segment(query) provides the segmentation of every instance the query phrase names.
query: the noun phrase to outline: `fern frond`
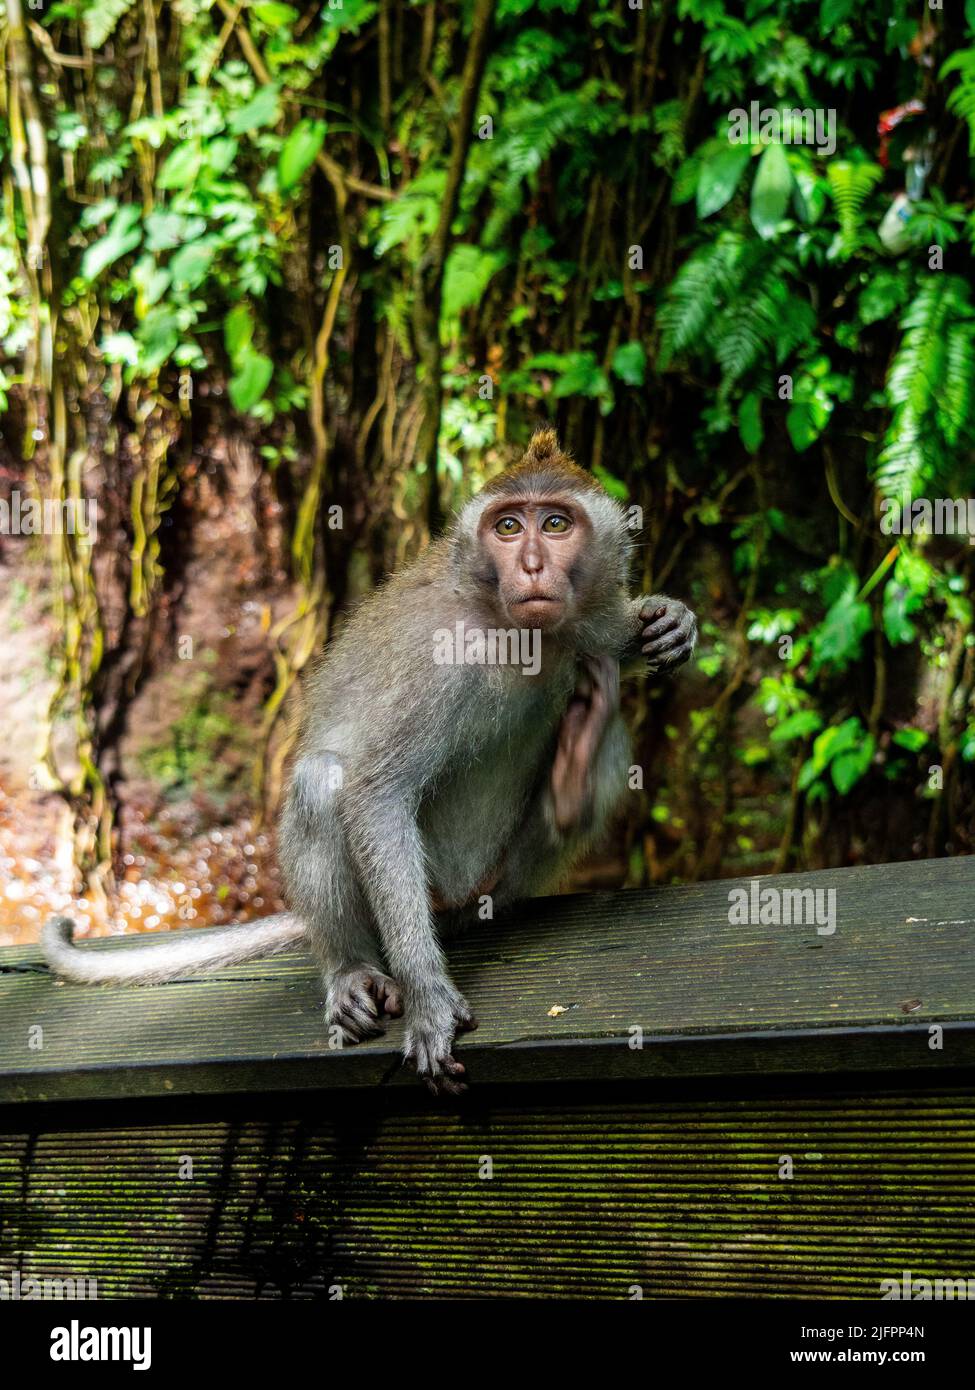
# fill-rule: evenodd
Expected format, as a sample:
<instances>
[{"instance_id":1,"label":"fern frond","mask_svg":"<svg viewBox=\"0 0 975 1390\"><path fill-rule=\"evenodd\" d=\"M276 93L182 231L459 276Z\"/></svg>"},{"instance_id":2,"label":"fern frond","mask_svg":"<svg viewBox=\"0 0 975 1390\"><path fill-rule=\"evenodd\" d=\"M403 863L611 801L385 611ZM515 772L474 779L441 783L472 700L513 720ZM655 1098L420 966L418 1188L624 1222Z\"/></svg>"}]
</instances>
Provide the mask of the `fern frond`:
<instances>
[{"instance_id":1,"label":"fern frond","mask_svg":"<svg viewBox=\"0 0 975 1390\"><path fill-rule=\"evenodd\" d=\"M948 332L943 388L938 398L936 410L938 422L947 443L953 446L969 439L975 415L975 401L973 397L975 378L975 323L969 320L952 322Z\"/></svg>"},{"instance_id":2,"label":"fern frond","mask_svg":"<svg viewBox=\"0 0 975 1390\"><path fill-rule=\"evenodd\" d=\"M941 472L939 452L933 448L931 437L908 405L896 412L876 465L875 480L878 491L883 495L905 499L924 494L927 484Z\"/></svg>"},{"instance_id":3,"label":"fern frond","mask_svg":"<svg viewBox=\"0 0 975 1390\"><path fill-rule=\"evenodd\" d=\"M880 165L869 163L853 163L849 161L833 161L827 167L826 174L829 188L836 210L842 243L848 254L852 254L860 240L863 207L871 191L884 175Z\"/></svg>"},{"instance_id":4,"label":"fern frond","mask_svg":"<svg viewBox=\"0 0 975 1390\"><path fill-rule=\"evenodd\" d=\"M875 470L877 486L889 495L920 496L930 485L947 476L952 466L952 451L959 442L969 439L975 426L975 311L966 281L959 276L929 275L901 318L902 339L888 374L886 390L894 412Z\"/></svg>"},{"instance_id":5,"label":"fern frond","mask_svg":"<svg viewBox=\"0 0 975 1390\"><path fill-rule=\"evenodd\" d=\"M969 132L969 154L975 157L975 48L970 47L954 53L943 65L939 75L942 80L950 73L954 71L959 74L959 83L951 92L947 99L947 109L957 115L967 123Z\"/></svg>"},{"instance_id":6,"label":"fern frond","mask_svg":"<svg viewBox=\"0 0 975 1390\"><path fill-rule=\"evenodd\" d=\"M767 244L751 240L737 263L734 288L723 311L713 324L710 335L713 351L722 369L722 393L726 394L732 385L757 365L781 363L799 343L808 342L815 332L816 318L811 305L790 290L789 260L783 255L769 256Z\"/></svg>"},{"instance_id":7,"label":"fern frond","mask_svg":"<svg viewBox=\"0 0 975 1390\"><path fill-rule=\"evenodd\" d=\"M652 154L654 163L672 173L686 157L685 140L685 103L678 98L659 105L653 110L653 130L659 137L659 144Z\"/></svg>"},{"instance_id":8,"label":"fern frond","mask_svg":"<svg viewBox=\"0 0 975 1390\"><path fill-rule=\"evenodd\" d=\"M699 248L680 269L658 314L658 323L661 333L659 364L665 370L674 357L693 344L700 344L703 336L722 306L734 281L734 267L742 251L743 239L738 233L725 231L715 240Z\"/></svg>"}]
</instances>

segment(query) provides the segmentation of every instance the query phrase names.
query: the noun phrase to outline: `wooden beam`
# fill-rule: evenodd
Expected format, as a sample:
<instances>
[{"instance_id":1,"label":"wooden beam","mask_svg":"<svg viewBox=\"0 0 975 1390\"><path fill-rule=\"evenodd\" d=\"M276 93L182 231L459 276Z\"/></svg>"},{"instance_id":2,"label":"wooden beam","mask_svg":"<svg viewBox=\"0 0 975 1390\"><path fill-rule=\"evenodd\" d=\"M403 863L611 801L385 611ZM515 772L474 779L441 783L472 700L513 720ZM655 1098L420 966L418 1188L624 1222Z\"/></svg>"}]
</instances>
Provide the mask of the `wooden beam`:
<instances>
[{"instance_id":1,"label":"wooden beam","mask_svg":"<svg viewBox=\"0 0 975 1390\"><path fill-rule=\"evenodd\" d=\"M459 1044L473 1083L908 1071L937 1076L975 1064L975 857L763 878L762 887L836 891L836 931L824 936L813 926L731 925L728 891L749 881L730 880L640 892L557 897L526 904L505 921L482 924L448 949L454 978L474 1006L482 1026ZM284 957L150 989L87 988L54 981L33 946L0 952L0 1102L82 1100L416 1084L398 1068L402 1023L372 1044L331 1052L322 1020L320 985L311 960ZM943 1027L942 1047L932 1047L932 1024ZM108 940L90 949L115 949Z\"/></svg>"}]
</instances>

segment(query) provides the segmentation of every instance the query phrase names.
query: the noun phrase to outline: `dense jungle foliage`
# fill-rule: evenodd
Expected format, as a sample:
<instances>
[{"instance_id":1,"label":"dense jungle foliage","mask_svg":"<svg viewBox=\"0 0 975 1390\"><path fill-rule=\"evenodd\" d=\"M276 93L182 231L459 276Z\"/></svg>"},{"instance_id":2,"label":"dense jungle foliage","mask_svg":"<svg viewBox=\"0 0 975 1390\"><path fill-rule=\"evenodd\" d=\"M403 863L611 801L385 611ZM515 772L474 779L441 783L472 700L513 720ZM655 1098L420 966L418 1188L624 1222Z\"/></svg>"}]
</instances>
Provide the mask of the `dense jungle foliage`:
<instances>
[{"instance_id":1,"label":"dense jungle foliage","mask_svg":"<svg viewBox=\"0 0 975 1390\"><path fill-rule=\"evenodd\" d=\"M223 543L201 529L236 478L250 510L260 648L245 739L248 795L272 812L286 771L301 672L355 599L426 542L453 505L516 456L536 424L554 420L566 447L644 519L635 539L635 583L684 596L700 613L702 641L689 673L628 691L644 785L614 851L627 882L975 851L975 666L969 534L890 533L883 499L966 499L973 491L975 6L900 0L445 0L4 0L0 238L2 485L54 499L98 499L98 542L60 534L22 546L0 537L4 565L23 575L42 552L52 611L51 681L32 792L68 800L80 870L107 884L121 845L116 814L131 769L118 752L140 693L170 667L206 667L205 641L193 645L191 554L218 566ZM218 677L188 694L168 742L141 758L141 770L173 797L205 779L244 724L240 682ZM819 112L833 138L801 143L784 115L778 139L729 140L730 119L752 109Z\"/></svg>"}]
</instances>

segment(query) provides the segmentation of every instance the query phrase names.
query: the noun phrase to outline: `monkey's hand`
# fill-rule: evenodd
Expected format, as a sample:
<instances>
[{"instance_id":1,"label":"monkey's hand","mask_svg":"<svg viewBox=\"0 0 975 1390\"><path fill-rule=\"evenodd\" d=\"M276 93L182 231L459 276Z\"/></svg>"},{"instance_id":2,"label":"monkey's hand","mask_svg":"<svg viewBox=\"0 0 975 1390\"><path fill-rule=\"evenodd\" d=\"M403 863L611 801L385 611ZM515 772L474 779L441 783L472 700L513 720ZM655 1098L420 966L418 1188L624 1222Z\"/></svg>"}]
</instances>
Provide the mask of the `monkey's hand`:
<instances>
[{"instance_id":1,"label":"monkey's hand","mask_svg":"<svg viewBox=\"0 0 975 1390\"><path fill-rule=\"evenodd\" d=\"M679 600L662 595L655 595L643 601L639 611L639 619L643 625L641 650L648 657L648 672L653 673L675 669L689 659L696 643L697 626L694 614Z\"/></svg>"},{"instance_id":2,"label":"monkey's hand","mask_svg":"<svg viewBox=\"0 0 975 1390\"><path fill-rule=\"evenodd\" d=\"M414 1064L417 1074L434 1095L459 1095L467 1089L463 1077L466 1067L453 1056L454 1039L458 1033L475 1030L478 1025L467 1001L445 981L430 992L408 1004L406 1038L404 1049L404 1057Z\"/></svg>"},{"instance_id":3,"label":"monkey's hand","mask_svg":"<svg viewBox=\"0 0 975 1390\"><path fill-rule=\"evenodd\" d=\"M560 724L551 780L552 803L556 828L563 834L583 827L592 811L592 770L606 727L619 706L619 664L613 657L586 658L574 692Z\"/></svg>"}]
</instances>

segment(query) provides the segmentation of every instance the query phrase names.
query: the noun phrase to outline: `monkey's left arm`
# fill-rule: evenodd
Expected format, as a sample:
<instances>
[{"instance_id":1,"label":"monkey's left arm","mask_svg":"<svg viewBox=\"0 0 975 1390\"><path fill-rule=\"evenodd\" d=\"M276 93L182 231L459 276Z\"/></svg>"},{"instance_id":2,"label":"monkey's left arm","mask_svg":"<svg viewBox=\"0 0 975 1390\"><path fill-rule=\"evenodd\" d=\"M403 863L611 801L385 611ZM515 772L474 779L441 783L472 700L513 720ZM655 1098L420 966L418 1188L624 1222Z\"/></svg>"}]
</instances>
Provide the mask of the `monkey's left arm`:
<instances>
[{"instance_id":1,"label":"monkey's left arm","mask_svg":"<svg viewBox=\"0 0 975 1390\"><path fill-rule=\"evenodd\" d=\"M619 710L619 668L614 656L586 659L575 691L559 727L552 765L537 789L516 832L512 835L504 871L495 893L501 906L512 899L534 896L555 889L576 860L603 835L627 789L628 771L631 763L630 738Z\"/></svg>"},{"instance_id":2,"label":"monkey's left arm","mask_svg":"<svg viewBox=\"0 0 975 1390\"><path fill-rule=\"evenodd\" d=\"M646 658L648 672L653 674L676 669L690 658L697 640L697 624L693 612L681 601L665 595L653 595L625 601L625 612L622 626L624 634L618 658L624 668L636 666L642 656Z\"/></svg>"}]
</instances>

